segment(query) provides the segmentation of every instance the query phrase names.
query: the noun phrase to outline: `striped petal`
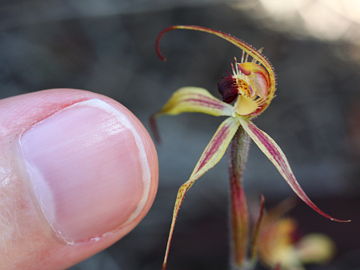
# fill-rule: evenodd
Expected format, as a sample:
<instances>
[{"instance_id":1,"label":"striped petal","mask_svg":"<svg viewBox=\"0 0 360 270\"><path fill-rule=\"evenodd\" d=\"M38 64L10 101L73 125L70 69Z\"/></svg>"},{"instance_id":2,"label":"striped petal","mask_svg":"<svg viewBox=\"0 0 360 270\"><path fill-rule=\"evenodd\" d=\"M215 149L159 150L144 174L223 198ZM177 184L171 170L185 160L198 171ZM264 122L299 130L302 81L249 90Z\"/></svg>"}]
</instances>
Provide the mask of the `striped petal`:
<instances>
[{"instance_id":1,"label":"striped petal","mask_svg":"<svg viewBox=\"0 0 360 270\"><path fill-rule=\"evenodd\" d=\"M207 114L214 116L231 116L234 110L232 106L216 98L212 95L205 89L196 87L183 87L174 92L172 96L159 112L153 114L150 118L150 125L151 129L156 141L160 143L160 133L159 135L156 119L158 116L165 115L175 115L187 112L195 112Z\"/></svg>"},{"instance_id":2,"label":"striped petal","mask_svg":"<svg viewBox=\"0 0 360 270\"><path fill-rule=\"evenodd\" d=\"M333 221L342 222L348 222L351 220L342 220L334 218L321 210L313 203L303 190L299 184L293 173L286 157L280 148L271 137L264 132L258 128L251 122L245 119L239 118L242 126L249 135L257 145L260 149L268 158L274 165L279 172L298 196L302 200L310 207L315 211L321 215Z\"/></svg>"},{"instance_id":3,"label":"striped petal","mask_svg":"<svg viewBox=\"0 0 360 270\"><path fill-rule=\"evenodd\" d=\"M163 269L166 269L167 261L168 256L172 237L174 230L175 225L179 210L184 199L186 193L197 180L210 169L216 165L220 160L223 156L227 148L240 125L238 119L230 117L226 119L219 127L207 146L202 154L189 179L179 188L173 212L173 215L169 233L165 255L163 263Z\"/></svg>"},{"instance_id":4,"label":"striped petal","mask_svg":"<svg viewBox=\"0 0 360 270\"><path fill-rule=\"evenodd\" d=\"M181 113L190 112L197 112L211 115L216 116L231 116L233 112L233 107L230 105L216 98L212 95L205 89L196 87L185 87L181 88L175 92L157 115L165 114L170 115L176 115Z\"/></svg>"}]
</instances>

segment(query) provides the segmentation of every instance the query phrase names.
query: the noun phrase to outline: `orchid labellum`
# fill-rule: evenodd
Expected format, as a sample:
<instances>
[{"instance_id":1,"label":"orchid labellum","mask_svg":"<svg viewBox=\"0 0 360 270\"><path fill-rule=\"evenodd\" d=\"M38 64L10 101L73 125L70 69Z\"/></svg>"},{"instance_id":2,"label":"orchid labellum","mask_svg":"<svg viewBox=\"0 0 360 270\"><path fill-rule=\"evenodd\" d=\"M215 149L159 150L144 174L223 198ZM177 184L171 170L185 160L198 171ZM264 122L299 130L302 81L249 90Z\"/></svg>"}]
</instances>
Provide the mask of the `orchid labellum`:
<instances>
[{"instance_id":1,"label":"orchid labellum","mask_svg":"<svg viewBox=\"0 0 360 270\"><path fill-rule=\"evenodd\" d=\"M240 60L235 59L232 65L232 73L219 81L218 88L223 100L217 99L205 89L196 87L189 87L181 88L175 92L161 110L154 115L153 120L157 117L163 115L175 115L187 112L197 112L217 116L225 116L226 118L220 125L205 149L189 178L179 189L175 204L163 265L165 270L170 246L178 213L186 193L197 180L220 161L237 132L241 130L250 137L276 168L300 199L321 215L333 221L346 222L350 220L342 220L334 218L321 210L313 203L300 186L293 173L288 161L283 152L274 140L267 134L256 126L251 120L265 111L274 97L276 86L275 74L272 66L262 53L262 49L258 50L237 38L222 32L199 26L190 26L176 25L165 29L159 34L156 43L157 54L162 60L166 60L160 50L160 41L164 34L170 31L178 29L199 31L211 34L221 38L231 43L241 49L242 53ZM240 226L246 226L246 213L239 214ZM242 198L242 189L239 189L238 197ZM244 245L246 239L241 241ZM246 236L245 230L242 237ZM239 209L241 213L241 204Z\"/></svg>"}]
</instances>

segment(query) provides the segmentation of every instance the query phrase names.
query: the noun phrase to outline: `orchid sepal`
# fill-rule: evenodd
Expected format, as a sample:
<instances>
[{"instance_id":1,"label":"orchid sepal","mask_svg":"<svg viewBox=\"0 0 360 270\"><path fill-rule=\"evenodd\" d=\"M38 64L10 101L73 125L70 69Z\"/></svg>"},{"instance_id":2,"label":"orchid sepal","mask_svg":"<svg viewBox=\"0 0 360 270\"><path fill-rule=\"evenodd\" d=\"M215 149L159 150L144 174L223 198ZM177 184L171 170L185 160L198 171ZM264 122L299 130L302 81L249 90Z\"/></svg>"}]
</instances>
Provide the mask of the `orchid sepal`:
<instances>
[{"instance_id":1,"label":"orchid sepal","mask_svg":"<svg viewBox=\"0 0 360 270\"><path fill-rule=\"evenodd\" d=\"M181 206L185 196L187 192L196 181L209 170L217 164L221 159L225 153L227 148L239 127L240 123L237 118L229 117L221 123L217 130L203 152L192 173L187 181L179 188L173 211L173 215L171 223L170 228L162 269L166 269L168 255L177 217Z\"/></svg>"},{"instance_id":2,"label":"orchid sepal","mask_svg":"<svg viewBox=\"0 0 360 270\"><path fill-rule=\"evenodd\" d=\"M294 174L284 153L272 138L267 134L263 131L257 127L250 121L246 119L239 117L241 125L255 143L266 156L273 164L279 172L299 198L315 211L321 215L333 221L340 222L350 222L350 220L344 220L335 218L331 216L323 211L308 197L299 184Z\"/></svg>"}]
</instances>

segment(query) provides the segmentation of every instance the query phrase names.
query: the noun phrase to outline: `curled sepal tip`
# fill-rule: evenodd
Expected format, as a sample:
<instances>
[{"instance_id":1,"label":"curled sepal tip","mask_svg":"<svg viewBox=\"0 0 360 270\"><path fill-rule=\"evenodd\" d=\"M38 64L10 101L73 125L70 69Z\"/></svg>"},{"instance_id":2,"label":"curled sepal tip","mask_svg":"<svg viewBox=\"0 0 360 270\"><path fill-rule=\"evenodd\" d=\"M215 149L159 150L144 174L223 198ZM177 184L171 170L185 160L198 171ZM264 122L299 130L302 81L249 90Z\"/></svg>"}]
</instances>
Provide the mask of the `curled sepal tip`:
<instances>
[{"instance_id":1,"label":"curled sepal tip","mask_svg":"<svg viewBox=\"0 0 360 270\"><path fill-rule=\"evenodd\" d=\"M267 70L271 73L272 79L275 82L275 76L272 65L270 63L262 53L262 49L257 50L250 45L243 41L229 34L220 31L205 27L201 26L191 25L175 25L166 28L159 33L156 39L155 46L156 52L158 56L162 61L166 61L166 57L162 53L160 48L160 44L161 40L165 33L169 32L173 30L187 30L198 31L208 33L219 37L231 43L247 53L249 55L256 61L263 65Z\"/></svg>"},{"instance_id":2,"label":"curled sepal tip","mask_svg":"<svg viewBox=\"0 0 360 270\"><path fill-rule=\"evenodd\" d=\"M344 220L335 218L324 212L314 204L310 198L308 197L299 184L293 173L286 157L282 150L280 148L270 136L258 128L250 121L239 118L242 126L252 139L273 164L286 181L301 200L303 201L316 212L332 221L341 222L349 222L352 220Z\"/></svg>"},{"instance_id":3,"label":"curled sepal tip","mask_svg":"<svg viewBox=\"0 0 360 270\"><path fill-rule=\"evenodd\" d=\"M227 118L219 127L214 135L206 147L188 180L179 188L175 204L173 211L173 215L170 228L163 264L162 269L165 270L167 265L167 261L169 253L172 238L174 230L177 217L181 206L185 196L187 192L196 181L204 174L218 163L223 156L227 148L235 134L240 124L238 120L233 118Z\"/></svg>"}]
</instances>

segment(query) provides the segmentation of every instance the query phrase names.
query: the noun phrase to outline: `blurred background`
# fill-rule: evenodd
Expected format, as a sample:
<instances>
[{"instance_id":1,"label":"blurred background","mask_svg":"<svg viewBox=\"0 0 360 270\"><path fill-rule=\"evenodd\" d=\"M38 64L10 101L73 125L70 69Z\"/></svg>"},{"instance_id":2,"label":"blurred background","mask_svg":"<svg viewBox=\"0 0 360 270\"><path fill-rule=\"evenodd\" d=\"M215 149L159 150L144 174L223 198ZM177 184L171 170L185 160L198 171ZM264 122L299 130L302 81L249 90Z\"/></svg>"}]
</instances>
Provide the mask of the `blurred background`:
<instances>
[{"instance_id":1,"label":"blurred background","mask_svg":"<svg viewBox=\"0 0 360 270\"><path fill-rule=\"evenodd\" d=\"M339 218L349 218L354 221L349 224L337 224L323 218L301 203L289 214L299 222L300 233L323 232L335 240L337 247L336 258L327 266L311 266L306 269L360 269L360 222L359 218L360 192L360 0L176 0L64 0L60 1L40 0L3 0L0 4L0 98L51 88L73 88L86 89L112 97L128 107L148 127L148 117L162 106L174 90L184 86L197 86L206 88L217 96L216 82L230 70L230 63L234 56L241 57L241 50L211 35L187 31L170 32L163 40L162 49L169 59L165 63L158 60L154 52L154 40L160 30L174 24L195 24L209 27L233 34L258 48L265 47L264 53L274 65L278 80L277 97L269 108L255 123L275 139L286 154L303 188L323 210ZM187 179L201 153L222 119L203 115L188 114L175 117L162 117L158 124L164 141L157 147L160 164L160 184L157 198L149 214L135 230L109 249L76 266L71 270L160 269L177 188ZM227 158L200 180L189 193L182 209L176 230L169 268L175 270L210 269L228 269L228 191ZM267 206L275 205L285 198L295 196L271 164L256 147L252 147L245 177L245 183L249 196L256 200L261 192L267 197Z\"/></svg>"}]
</instances>

